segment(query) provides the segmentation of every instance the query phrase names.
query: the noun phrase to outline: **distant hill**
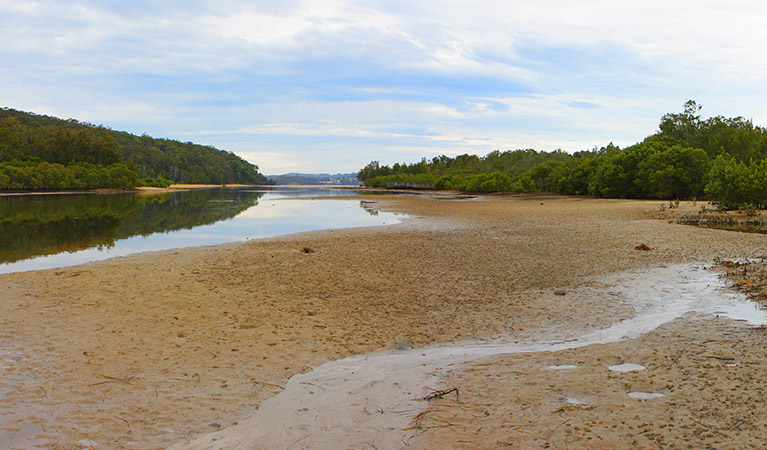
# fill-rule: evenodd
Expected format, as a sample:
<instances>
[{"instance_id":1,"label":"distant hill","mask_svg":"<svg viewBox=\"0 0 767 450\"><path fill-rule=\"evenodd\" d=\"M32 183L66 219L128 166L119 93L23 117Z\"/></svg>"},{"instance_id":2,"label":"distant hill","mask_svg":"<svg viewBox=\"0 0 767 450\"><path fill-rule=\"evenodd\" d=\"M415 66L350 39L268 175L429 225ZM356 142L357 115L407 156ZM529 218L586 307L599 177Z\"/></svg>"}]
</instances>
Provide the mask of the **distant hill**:
<instances>
[{"instance_id":1,"label":"distant hill","mask_svg":"<svg viewBox=\"0 0 767 450\"><path fill-rule=\"evenodd\" d=\"M271 175L267 178L279 185L288 185L292 184L305 185L353 185L351 186L361 185L356 173L345 173L329 174L323 173L317 174L295 173L290 173L281 175Z\"/></svg>"},{"instance_id":2,"label":"distant hill","mask_svg":"<svg viewBox=\"0 0 767 450\"><path fill-rule=\"evenodd\" d=\"M128 187L132 184L164 184L168 182L202 184L268 184L266 177L259 173L257 167L231 152L189 142L140 136L70 119L66 120L2 107L0 111L0 189L36 189L94 187ZM105 174L108 169L123 181L107 181L110 176ZM41 171L50 174L47 180L37 176Z\"/></svg>"}]
</instances>

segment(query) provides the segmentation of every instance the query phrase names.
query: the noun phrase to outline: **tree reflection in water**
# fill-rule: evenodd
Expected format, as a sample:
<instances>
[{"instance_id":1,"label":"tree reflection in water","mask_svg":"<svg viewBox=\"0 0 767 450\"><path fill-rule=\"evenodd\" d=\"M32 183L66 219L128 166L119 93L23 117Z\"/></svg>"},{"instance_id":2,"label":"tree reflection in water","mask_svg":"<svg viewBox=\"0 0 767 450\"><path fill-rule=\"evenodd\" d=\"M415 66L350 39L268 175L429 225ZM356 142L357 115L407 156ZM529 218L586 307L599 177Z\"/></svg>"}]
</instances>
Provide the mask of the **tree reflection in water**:
<instances>
[{"instance_id":1,"label":"tree reflection in water","mask_svg":"<svg viewBox=\"0 0 767 450\"><path fill-rule=\"evenodd\" d=\"M229 189L207 189L154 195L120 194L97 195L89 194L74 195L16 196L0 197L0 263L20 261L38 256L77 251L92 248L108 248L114 246L115 241L138 235L146 236L155 233L161 233L210 224L233 217L245 210L256 205L265 192L261 191Z\"/></svg>"}]
</instances>

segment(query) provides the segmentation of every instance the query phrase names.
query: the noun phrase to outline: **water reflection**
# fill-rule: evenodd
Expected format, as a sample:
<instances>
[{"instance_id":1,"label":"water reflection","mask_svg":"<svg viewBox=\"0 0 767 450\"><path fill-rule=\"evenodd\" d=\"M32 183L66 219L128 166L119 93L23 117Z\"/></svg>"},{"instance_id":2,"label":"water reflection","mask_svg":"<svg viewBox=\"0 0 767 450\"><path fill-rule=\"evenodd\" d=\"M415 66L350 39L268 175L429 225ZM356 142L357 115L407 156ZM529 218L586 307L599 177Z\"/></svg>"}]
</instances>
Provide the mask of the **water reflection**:
<instances>
[{"instance_id":1,"label":"water reflection","mask_svg":"<svg viewBox=\"0 0 767 450\"><path fill-rule=\"evenodd\" d=\"M372 215L372 205L350 200L299 200L295 197L354 196L354 192L307 188L275 188L271 189L211 189L150 195L135 194L24 196L0 197L0 273L68 266L85 262L146 251L230 242L246 239L330 228L378 225L399 221L392 214Z\"/></svg>"},{"instance_id":2,"label":"water reflection","mask_svg":"<svg viewBox=\"0 0 767 450\"><path fill-rule=\"evenodd\" d=\"M379 212L378 211L374 206L374 202L366 201L360 201L360 207L370 214L372 216L378 216Z\"/></svg>"},{"instance_id":3,"label":"water reflection","mask_svg":"<svg viewBox=\"0 0 767 450\"><path fill-rule=\"evenodd\" d=\"M94 247L101 249L113 247L115 241L137 235L147 236L153 233L187 229L233 217L256 204L263 193L256 193L217 189L171 193L151 196L130 194L96 195L14 196L0 198L0 262L7 263L31 258L37 256L76 251Z\"/></svg>"}]
</instances>

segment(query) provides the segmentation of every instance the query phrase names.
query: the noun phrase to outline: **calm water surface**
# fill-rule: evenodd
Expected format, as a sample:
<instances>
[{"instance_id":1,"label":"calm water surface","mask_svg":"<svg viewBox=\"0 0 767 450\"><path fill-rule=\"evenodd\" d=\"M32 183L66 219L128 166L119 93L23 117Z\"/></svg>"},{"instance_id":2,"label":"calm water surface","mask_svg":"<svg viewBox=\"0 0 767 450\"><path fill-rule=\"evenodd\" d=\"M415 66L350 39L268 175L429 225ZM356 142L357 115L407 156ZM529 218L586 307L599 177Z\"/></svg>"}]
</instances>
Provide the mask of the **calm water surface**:
<instances>
[{"instance_id":1,"label":"calm water surface","mask_svg":"<svg viewBox=\"0 0 767 450\"><path fill-rule=\"evenodd\" d=\"M242 189L209 189L153 195L127 194L97 195L90 194L0 197L0 273L5 273L62 267L140 252L225 243L321 229L371 226L398 223L402 217L391 213L380 213L370 208L370 204L354 199L355 192L316 188L246 188ZM345 198L308 200L299 197L332 197Z\"/></svg>"}]
</instances>

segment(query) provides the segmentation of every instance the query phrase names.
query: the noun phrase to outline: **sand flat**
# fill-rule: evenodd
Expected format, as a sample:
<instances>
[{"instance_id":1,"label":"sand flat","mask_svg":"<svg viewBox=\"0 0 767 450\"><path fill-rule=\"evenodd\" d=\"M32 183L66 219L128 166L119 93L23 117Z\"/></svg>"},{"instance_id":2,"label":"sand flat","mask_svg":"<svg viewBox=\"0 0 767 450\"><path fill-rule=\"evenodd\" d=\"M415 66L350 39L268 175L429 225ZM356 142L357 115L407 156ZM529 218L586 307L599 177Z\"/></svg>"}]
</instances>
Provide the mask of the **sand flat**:
<instances>
[{"instance_id":1,"label":"sand flat","mask_svg":"<svg viewBox=\"0 0 767 450\"><path fill-rule=\"evenodd\" d=\"M368 196L379 208L406 213L414 217L402 224L375 228L324 231L242 243L142 254L64 269L0 275L0 343L16 356L5 359L0 386L4 406L0 416L0 435L15 437L20 424L39 424L48 448L70 448L78 442L93 441L100 448L164 448L227 427L248 417L261 402L281 391L290 376L349 355L391 349L398 340L414 346L500 336L526 338L545 331L555 338L557 333L605 326L633 315L633 308L618 296L589 296L591 290L605 291L608 275L669 264L761 255L767 237L675 225L656 217L657 202L492 196L465 201L404 196ZM654 358L685 358L687 349L702 344L688 328L707 338L737 333L756 339L754 332L726 319L703 322L681 319L639 340L573 350L562 360L544 355L511 356L487 361L481 374L457 370L444 386L461 385L460 409L472 414L445 418L450 425L436 431L424 428L412 444L427 448L466 445L493 449L504 443L530 448L550 447L573 433L534 440L518 430L510 430L505 408L518 408L523 403L547 410L562 399L543 395L539 384L549 376L587 384L581 396L615 378L653 376ZM615 388L626 407L578 409L597 416L578 430L586 444L600 420L634 417L642 404L677 402L664 385L635 383L631 392L665 388L663 398L636 401ZM510 369L521 358L537 368L573 362L590 365L601 356L599 377L582 377L582 370L528 372ZM625 374L610 373L606 366L625 362L620 354L648 354L633 360L649 369ZM668 377L709 374L709 360L693 360L683 369L670 365ZM659 414L649 428L668 442L675 442L661 424L675 410L670 406L665 413L647 406L642 414ZM631 448L628 432L608 435L612 446ZM759 432L765 421L758 416L745 424ZM496 421L481 422L481 403ZM748 395L751 387L743 383L733 391ZM653 249L644 253L633 249L641 242ZM469 440L466 436L481 427L486 431ZM699 386L714 393L725 385ZM497 401L488 403L481 392L491 393ZM510 381L517 374L523 373L521 384ZM730 417L740 417L735 402ZM745 338L732 346L753 344ZM565 442L574 449L575 436ZM306 245L316 252L299 252Z\"/></svg>"}]
</instances>

